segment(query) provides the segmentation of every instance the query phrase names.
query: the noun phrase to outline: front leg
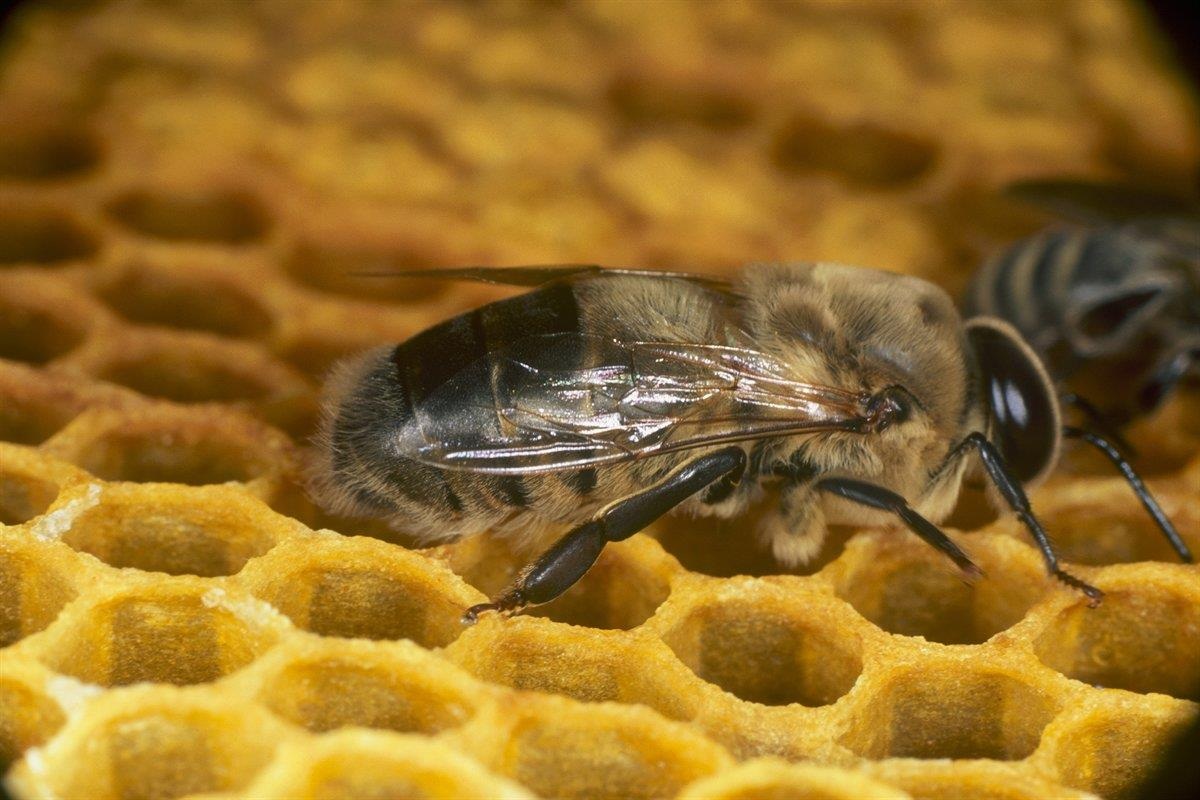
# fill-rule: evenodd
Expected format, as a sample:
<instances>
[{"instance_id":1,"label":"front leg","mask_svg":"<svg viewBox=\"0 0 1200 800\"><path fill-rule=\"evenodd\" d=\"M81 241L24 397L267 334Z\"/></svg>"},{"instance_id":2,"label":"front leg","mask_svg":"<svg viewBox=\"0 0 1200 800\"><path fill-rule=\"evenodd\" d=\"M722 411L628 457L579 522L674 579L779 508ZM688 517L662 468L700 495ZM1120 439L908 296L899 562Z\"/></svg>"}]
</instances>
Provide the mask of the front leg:
<instances>
[{"instance_id":1,"label":"front leg","mask_svg":"<svg viewBox=\"0 0 1200 800\"><path fill-rule=\"evenodd\" d=\"M697 492L730 474L741 475L746 463L745 451L738 447L729 447L701 457L685 465L661 483L606 507L592 520L574 529L557 542L521 573L511 587L491 602L473 606L464 613L463 622L471 625L484 611L515 612L526 606L547 603L561 595L581 578L595 562L607 542L624 540L645 527Z\"/></svg>"},{"instance_id":2,"label":"front leg","mask_svg":"<svg viewBox=\"0 0 1200 800\"><path fill-rule=\"evenodd\" d=\"M985 468L1001 496L1028 530L1042 554L1049 572L1061 582L1082 592L1087 596L1089 607L1095 607L1102 601L1104 594L1101 590L1072 575L1061 568L1048 536L1040 522L1034 514L1027 497L1018 480L1011 474L998 449L979 431L968 435L952 452L952 458L972 447L976 449Z\"/></svg>"},{"instance_id":3,"label":"front leg","mask_svg":"<svg viewBox=\"0 0 1200 800\"><path fill-rule=\"evenodd\" d=\"M1101 590L1087 583L1062 569L1046 532L1037 518L1019 481L1011 473L999 451L983 433L977 431L970 434L951 449L935 477L939 477L954 466L973 449L977 452L984 468L1000 496L1030 533L1046 564L1048 572L1059 581L1087 595L1089 607L1094 607L1102 601L1104 594Z\"/></svg>"}]
</instances>

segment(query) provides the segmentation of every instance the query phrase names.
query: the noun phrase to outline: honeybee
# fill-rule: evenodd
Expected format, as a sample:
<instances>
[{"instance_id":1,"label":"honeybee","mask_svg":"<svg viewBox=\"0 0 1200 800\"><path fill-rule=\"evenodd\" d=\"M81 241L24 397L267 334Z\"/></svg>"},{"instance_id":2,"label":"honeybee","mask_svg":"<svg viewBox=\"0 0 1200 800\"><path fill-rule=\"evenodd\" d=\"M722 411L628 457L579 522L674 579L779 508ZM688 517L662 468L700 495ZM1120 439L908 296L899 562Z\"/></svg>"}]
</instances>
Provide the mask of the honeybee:
<instances>
[{"instance_id":1,"label":"honeybee","mask_svg":"<svg viewBox=\"0 0 1200 800\"><path fill-rule=\"evenodd\" d=\"M964 300L966 313L1000 317L1016 327L1042 357L1050 373L1076 390L1069 398L1094 419L1100 416L1116 427L1152 410L1182 381L1200 379L1200 204L1128 186L1065 180L1033 180L1012 185L1007 194L1053 212L1073 224L1056 226L1020 241L987 262L975 276Z\"/></svg>"},{"instance_id":2,"label":"honeybee","mask_svg":"<svg viewBox=\"0 0 1200 800\"><path fill-rule=\"evenodd\" d=\"M340 365L327 385L315 488L323 502L344 513L382 517L429 543L484 533L533 536L569 528L496 598L465 611L468 624L488 610L507 614L556 598L587 573L607 542L626 539L672 509L730 517L757 499L765 482L779 483L779 499L760 531L761 540L785 566L808 561L820 549L828 524L883 525L899 521L944 554L969 578L982 574L969 557L935 525L952 510L971 454L977 454L1001 497L1026 525L1053 576L1099 603L1103 592L1062 570L1023 490L1051 472L1059 455L1060 412L1053 385L1038 359L1010 324L989 318L963 321L945 292L920 279L868 269L823 263L752 265L735 282L675 273L578 266L445 270L395 275L471 279L535 287L434 326L400 344L379 347Z\"/></svg>"},{"instance_id":3,"label":"honeybee","mask_svg":"<svg viewBox=\"0 0 1200 800\"><path fill-rule=\"evenodd\" d=\"M964 299L964 312L1001 318L1013 325L1041 356L1053 379L1071 388L1059 399L1081 412L1088 426L1065 425L1064 434L1096 446L1123 473L1183 561L1191 562L1191 553L1132 470L1124 454L1135 452L1118 430L1135 417L1153 411L1181 382L1200 379L1200 204L1134 187L1067 180L1030 180L1007 187L1008 195L1054 212L1075 224L1055 227L1019 241L989 261L975 275Z\"/></svg>"}]
</instances>

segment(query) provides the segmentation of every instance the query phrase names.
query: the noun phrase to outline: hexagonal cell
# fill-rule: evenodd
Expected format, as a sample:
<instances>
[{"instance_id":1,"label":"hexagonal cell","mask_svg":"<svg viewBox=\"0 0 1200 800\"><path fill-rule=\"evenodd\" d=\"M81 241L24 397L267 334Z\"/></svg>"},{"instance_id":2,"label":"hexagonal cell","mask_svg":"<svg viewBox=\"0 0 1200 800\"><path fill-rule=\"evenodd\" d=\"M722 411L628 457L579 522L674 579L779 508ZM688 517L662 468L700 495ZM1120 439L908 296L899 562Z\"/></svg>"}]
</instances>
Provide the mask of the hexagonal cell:
<instances>
[{"instance_id":1,"label":"hexagonal cell","mask_svg":"<svg viewBox=\"0 0 1200 800\"><path fill-rule=\"evenodd\" d=\"M427 647L441 647L453 641L462 631L461 615L468 606L481 601L481 596L456 579L445 567L419 555L379 541L359 537L349 538L328 534L310 537L295 537L280 544L265 557L248 564L243 576L255 594L286 614L299 627L321 635L375 639L408 639Z\"/></svg>"},{"instance_id":2,"label":"hexagonal cell","mask_svg":"<svg viewBox=\"0 0 1200 800\"><path fill-rule=\"evenodd\" d=\"M90 683L113 687L146 681L184 685L209 682L242 668L274 644L278 635L278 616L253 599L227 596L223 590L193 580L185 583L161 582L125 589L105 597L89 597L61 618L51 637L41 643L38 658L52 669Z\"/></svg>"},{"instance_id":3,"label":"hexagonal cell","mask_svg":"<svg viewBox=\"0 0 1200 800\"><path fill-rule=\"evenodd\" d=\"M271 221L262 203L245 191L197 191L170 193L147 190L134 190L116 197L106 207L108 214L118 222L134 232L148 237L176 241L192 241L234 245L250 243L261 239L269 228Z\"/></svg>"},{"instance_id":4,"label":"hexagonal cell","mask_svg":"<svg viewBox=\"0 0 1200 800\"><path fill-rule=\"evenodd\" d=\"M123 485L107 485L93 506L80 510L60 538L71 547L90 554L115 567L130 568L179 575L215 576L236 574L249 559L267 552L279 539L299 527L274 514L258 500L239 491L222 487L185 489L181 487Z\"/></svg>"},{"instance_id":5,"label":"hexagonal cell","mask_svg":"<svg viewBox=\"0 0 1200 800\"><path fill-rule=\"evenodd\" d=\"M1152 797L1188 797L1195 793L1177 780L1188 772L1178 767L1195 762L1196 710L1191 704L1173 703L1130 704L1113 697L1111 702L1093 702L1082 708L1073 709L1063 724L1055 723L1054 746L1050 748L1054 767L1062 783L1103 797L1124 800ZM1169 754L1176 760L1177 778L1169 783L1173 790L1151 791L1150 783Z\"/></svg>"},{"instance_id":6,"label":"hexagonal cell","mask_svg":"<svg viewBox=\"0 0 1200 800\"><path fill-rule=\"evenodd\" d=\"M851 689L862 670L860 642L837 627L829 598L813 595L811 599L787 596L761 585L745 583L739 596L724 595L721 600L707 600L693 607L662 636L663 640L696 675L745 701L769 705L799 704L812 707L832 704Z\"/></svg>"},{"instance_id":7,"label":"hexagonal cell","mask_svg":"<svg viewBox=\"0 0 1200 800\"><path fill-rule=\"evenodd\" d=\"M618 633L567 627L523 616L505 620L482 621L469 629L446 649L445 656L481 680L518 689L558 694L588 702L640 703L672 719L689 720L696 716L699 699L693 676L660 643L635 642Z\"/></svg>"},{"instance_id":8,"label":"hexagonal cell","mask_svg":"<svg viewBox=\"0 0 1200 800\"><path fill-rule=\"evenodd\" d=\"M24 393L20 396L10 396L5 392L6 386L0 385L0 442L34 445L40 444L51 437L75 416L76 410L71 403L42 402L40 398Z\"/></svg>"},{"instance_id":9,"label":"hexagonal cell","mask_svg":"<svg viewBox=\"0 0 1200 800\"><path fill-rule=\"evenodd\" d=\"M1039 515L1053 538L1060 557L1069 562L1091 565L1102 565L1148 561L1179 563L1179 557L1153 519L1139 503L1128 486L1121 479L1085 483L1076 479L1076 483L1056 486L1056 496ZM1173 492L1158 491L1156 495L1177 529L1194 553L1200 552L1200 506L1189 498L1181 502L1173 500L1173 495L1188 493L1177 489Z\"/></svg>"},{"instance_id":10,"label":"hexagonal cell","mask_svg":"<svg viewBox=\"0 0 1200 800\"><path fill-rule=\"evenodd\" d=\"M730 757L720 747L682 723L667 721L645 707L582 704L554 696L514 697L487 709L460 733L460 746L484 765L521 783L541 797L572 798L608 797L617 798L672 797L687 784L730 764Z\"/></svg>"},{"instance_id":11,"label":"hexagonal cell","mask_svg":"<svg viewBox=\"0 0 1200 800\"><path fill-rule=\"evenodd\" d=\"M18 450L12 446L0 445L0 524L9 525L21 524L45 512L59 494L62 482L56 477L48 476L34 458L18 460Z\"/></svg>"},{"instance_id":12,"label":"hexagonal cell","mask_svg":"<svg viewBox=\"0 0 1200 800\"><path fill-rule=\"evenodd\" d=\"M698 127L720 132L734 131L752 123L757 111L752 101L734 88L715 85L703 85L692 78L670 82L641 73L620 75L611 81L606 91L606 98L615 111L628 122L642 129L674 124Z\"/></svg>"},{"instance_id":13,"label":"hexagonal cell","mask_svg":"<svg viewBox=\"0 0 1200 800\"><path fill-rule=\"evenodd\" d=\"M285 271L292 279L310 288L325 292L377 301L411 303L427 302L449 290L450 282L444 281L389 278L385 273L403 270L421 269L454 263L439 247L417 244L372 247L360 245L337 246L312 243L300 244L284 264ZM364 273L382 273L366 277Z\"/></svg>"},{"instance_id":14,"label":"hexagonal cell","mask_svg":"<svg viewBox=\"0 0 1200 800\"><path fill-rule=\"evenodd\" d=\"M348 642L290 659L272 672L258 691L257 699L281 717L314 732L326 731L345 726L371 727L432 735L459 726L473 714L479 699L465 680L451 681L447 665L431 656L416 659L407 651L397 653L378 643L357 642Z\"/></svg>"},{"instance_id":15,"label":"hexagonal cell","mask_svg":"<svg viewBox=\"0 0 1200 800\"><path fill-rule=\"evenodd\" d=\"M192 347L176 349L165 347L160 349L128 354L115 354L99 371L97 377L125 386L144 395L182 403L227 402L242 400L258 400L270 394L275 388L268 378L236 358L240 354L210 352L206 354Z\"/></svg>"},{"instance_id":16,"label":"hexagonal cell","mask_svg":"<svg viewBox=\"0 0 1200 800\"><path fill-rule=\"evenodd\" d=\"M137 323L205 331L228 336L247 338L259 337L267 333L273 325L273 318L258 300L248 294L231 281L194 276L188 272L156 269L148 265L132 265L113 280L98 288L98 294L105 303L124 318Z\"/></svg>"},{"instance_id":17,"label":"hexagonal cell","mask_svg":"<svg viewBox=\"0 0 1200 800\"><path fill-rule=\"evenodd\" d=\"M221 693L161 687L142 687L108 693L92 701L84 714L77 715L63 728L53 746L43 750L36 761L25 759L12 773L9 780L19 796L34 796L40 792L60 797L86 797L98 800L164 800L204 792L233 792L245 787L270 759L276 747L296 734L263 709L252 704L230 702Z\"/></svg>"},{"instance_id":18,"label":"hexagonal cell","mask_svg":"<svg viewBox=\"0 0 1200 800\"><path fill-rule=\"evenodd\" d=\"M23 130L6 130L0 133L0 178L23 181L44 181L59 180L78 176L94 169L101 157L100 147L95 137L80 129L75 128L34 126Z\"/></svg>"},{"instance_id":19,"label":"hexagonal cell","mask_svg":"<svg viewBox=\"0 0 1200 800\"><path fill-rule=\"evenodd\" d=\"M55 309L45 302L19 295L15 287L0 286L0 358L41 365L73 349L83 341L86 333L86 320L64 313L64 309Z\"/></svg>"},{"instance_id":20,"label":"hexagonal cell","mask_svg":"<svg viewBox=\"0 0 1200 800\"><path fill-rule=\"evenodd\" d=\"M415 736L374 731L348 730L285 745L279 749L273 762L246 791L245 796L335 800L359 800L363 798L422 798L426 800L457 800L461 798L495 798L499 800L532 800L532 796L521 787L487 771L476 762L442 743Z\"/></svg>"},{"instance_id":21,"label":"hexagonal cell","mask_svg":"<svg viewBox=\"0 0 1200 800\"><path fill-rule=\"evenodd\" d=\"M1157 692L1184 699L1200 700L1200 597L1194 589L1150 574L1137 583L1121 587L1103 586L1107 595L1099 607L1090 609L1081 601L1059 612L1034 642L1035 652L1043 663L1069 677L1093 685L1139 692Z\"/></svg>"},{"instance_id":22,"label":"hexagonal cell","mask_svg":"<svg viewBox=\"0 0 1200 800\"><path fill-rule=\"evenodd\" d=\"M43 443L69 422L86 402L79 392L58 384L56 378L20 365L0 363L0 442L34 445Z\"/></svg>"},{"instance_id":23,"label":"hexagonal cell","mask_svg":"<svg viewBox=\"0 0 1200 800\"><path fill-rule=\"evenodd\" d=\"M0 206L0 266L51 265L91 258L98 251L98 243L93 235L71 216L59 211L18 208Z\"/></svg>"},{"instance_id":24,"label":"hexagonal cell","mask_svg":"<svg viewBox=\"0 0 1200 800\"><path fill-rule=\"evenodd\" d=\"M290 453L280 434L261 429L261 424L227 411L217 412L206 409L182 409L164 405L158 408L96 409L80 415L53 443L51 450L97 477L111 481L176 483L196 486L236 482L247 483L287 465Z\"/></svg>"},{"instance_id":25,"label":"hexagonal cell","mask_svg":"<svg viewBox=\"0 0 1200 800\"><path fill-rule=\"evenodd\" d=\"M1020 621L1046 590L1047 577L1034 552L1014 540L980 533L962 542L964 548L983 571L985 576L969 584L947 558L916 537L901 531L863 533L849 544L844 555L829 569L837 594L855 607L858 612L889 633L920 637L945 644L979 644Z\"/></svg>"},{"instance_id":26,"label":"hexagonal cell","mask_svg":"<svg viewBox=\"0 0 1200 800\"><path fill-rule=\"evenodd\" d=\"M1022 760L1036 750L1043 730L1059 709L1059 702L1032 682L958 659L939 662L928 661L919 667L901 667L875 678L875 691L840 742L865 758L975 759Z\"/></svg>"},{"instance_id":27,"label":"hexagonal cell","mask_svg":"<svg viewBox=\"0 0 1200 800\"><path fill-rule=\"evenodd\" d=\"M69 565L52 545L36 541L18 533L1 533L0 538L0 647L5 647L48 626L58 615L63 607L77 595L69 570Z\"/></svg>"},{"instance_id":28,"label":"hexagonal cell","mask_svg":"<svg viewBox=\"0 0 1200 800\"><path fill-rule=\"evenodd\" d=\"M790 173L821 172L831 173L854 184L877 187L899 186L915 182L932 169L938 158L937 142L898 130L890 130L869 122L838 126L812 116L796 115L775 133L771 146L771 161L781 172Z\"/></svg>"},{"instance_id":29,"label":"hexagonal cell","mask_svg":"<svg viewBox=\"0 0 1200 800\"><path fill-rule=\"evenodd\" d=\"M48 676L40 665L14 657L6 653L4 657L4 667L0 671L0 768L16 761L27 749L41 745L65 722L65 715L61 706L45 690Z\"/></svg>"}]
</instances>

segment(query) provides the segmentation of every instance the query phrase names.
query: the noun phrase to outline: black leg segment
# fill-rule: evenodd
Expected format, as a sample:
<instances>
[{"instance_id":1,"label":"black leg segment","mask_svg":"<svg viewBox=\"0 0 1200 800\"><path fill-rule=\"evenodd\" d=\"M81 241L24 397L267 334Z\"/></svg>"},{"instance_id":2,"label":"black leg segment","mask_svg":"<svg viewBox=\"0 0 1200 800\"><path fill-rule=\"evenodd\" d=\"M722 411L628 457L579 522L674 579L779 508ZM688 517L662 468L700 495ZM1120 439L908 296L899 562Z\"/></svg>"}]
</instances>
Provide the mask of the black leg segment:
<instances>
[{"instance_id":1,"label":"black leg segment","mask_svg":"<svg viewBox=\"0 0 1200 800\"><path fill-rule=\"evenodd\" d=\"M969 579L979 578L983 573L981 569L940 529L909 506L903 497L885 488L869 483L847 478L825 478L815 483L815 488L872 508L895 513L907 527L935 548L949 557Z\"/></svg>"},{"instance_id":2,"label":"black leg segment","mask_svg":"<svg viewBox=\"0 0 1200 800\"><path fill-rule=\"evenodd\" d=\"M596 518L572 530L552 546L521 574L511 587L491 602L470 607L463 616L464 623L471 624L485 611L514 612L527 605L547 603L561 595L581 578L595 562L607 542L627 539L694 494L728 475L740 476L746 465L745 451L737 447L729 447L701 457L687 464L661 483L609 506Z\"/></svg>"},{"instance_id":3,"label":"black leg segment","mask_svg":"<svg viewBox=\"0 0 1200 800\"><path fill-rule=\"evenodd\" d=\"M1064 437L1081 439L1100 450L1117 468L1124 476L1148 513L1149 513L1184 563L1193 563L1193 556L1186 544L1149 491L1138 474L1114 444L1095 432L1068 426L1063 429Z\"/></svg>"},{"instance_id":4,"label":"black leg segment","mask_svg":"<svg viewBox=\"0 0 1200 800\"><path fill-rule=\"evenodd\" d=\"M1087 421L1089 427L1103 435L1131 458L1137 458L1137 452L1132 446L1121 434L1117 428L1122 422L1129 421L1109 416L1102 412L1092 403L1076 393L1069 393L1060 397L1060 403L1065 406L1069 406L1078 410Z\"/></svg>"},{"instance_id":5,"label":"black leg segment","mask_svg":"<svg viewBox=\"0 0 1200 800\"><path fill-rule=\"evenodd\" d=\"M1046 532L1035 516L1020 483L1013 478L997 448L981 432L973 432L956 449L973 446L977 449L985 468L1003 498L1029 531L1044 558L1049 572L1060 581L1084 593L1088 598L1088 605L1093 608L1100 603L1104 595L1102 591L1061 569Z\"/></svg>"}]
</instances>

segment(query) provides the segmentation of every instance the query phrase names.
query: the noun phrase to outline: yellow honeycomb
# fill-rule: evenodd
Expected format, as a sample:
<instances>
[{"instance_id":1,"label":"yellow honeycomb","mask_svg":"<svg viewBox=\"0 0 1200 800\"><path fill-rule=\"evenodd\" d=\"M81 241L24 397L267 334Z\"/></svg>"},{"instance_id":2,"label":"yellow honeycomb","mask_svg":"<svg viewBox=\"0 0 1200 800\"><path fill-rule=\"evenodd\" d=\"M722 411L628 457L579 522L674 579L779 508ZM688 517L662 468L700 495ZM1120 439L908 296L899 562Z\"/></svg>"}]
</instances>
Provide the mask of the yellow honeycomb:
<instances>
[{"instance_id":1,"label":"yellow honeycomb","mask_svg":"<svg viewBox=\"0 0 1200 800\"><path fill-rule=\"evenodd\" d=\"M325 797L1033 798L1131 795L1200 707L1200 567L1179 565L1125 484L1095 461L1069 452L1066 468L1032 498L1072 569L1108 593L1097 610L1050 580L1019 526L967 491L950 532L988 574L966 586L931 549L905 532L835 530L816 564L784 571L753 545L752 519L721 523L672 518L606 551L582 583L550 606L464 628L460 612L503 587L530 555L485 537L421 551L375 522L335 518L316 508L301 486L320 377L337 357L417 330L505 293L501 288L355 279L353 271L425 266L589 261L727 272L750 260L833 259L918 274L957 292L984 254L1043 222L996 199L996 188L1019 176L1071 173L1186 187L1200 158L1200 112L1136 6L1113 0L1002 3L760 2L399 3L268 0L252 3L118 1L27 4L0 39L0 754L8 790L25 798ZM1194 551L1200 548L1200 396L1184 393L1131 431L1153 490Z\"/></svg>"}]
</instances>

